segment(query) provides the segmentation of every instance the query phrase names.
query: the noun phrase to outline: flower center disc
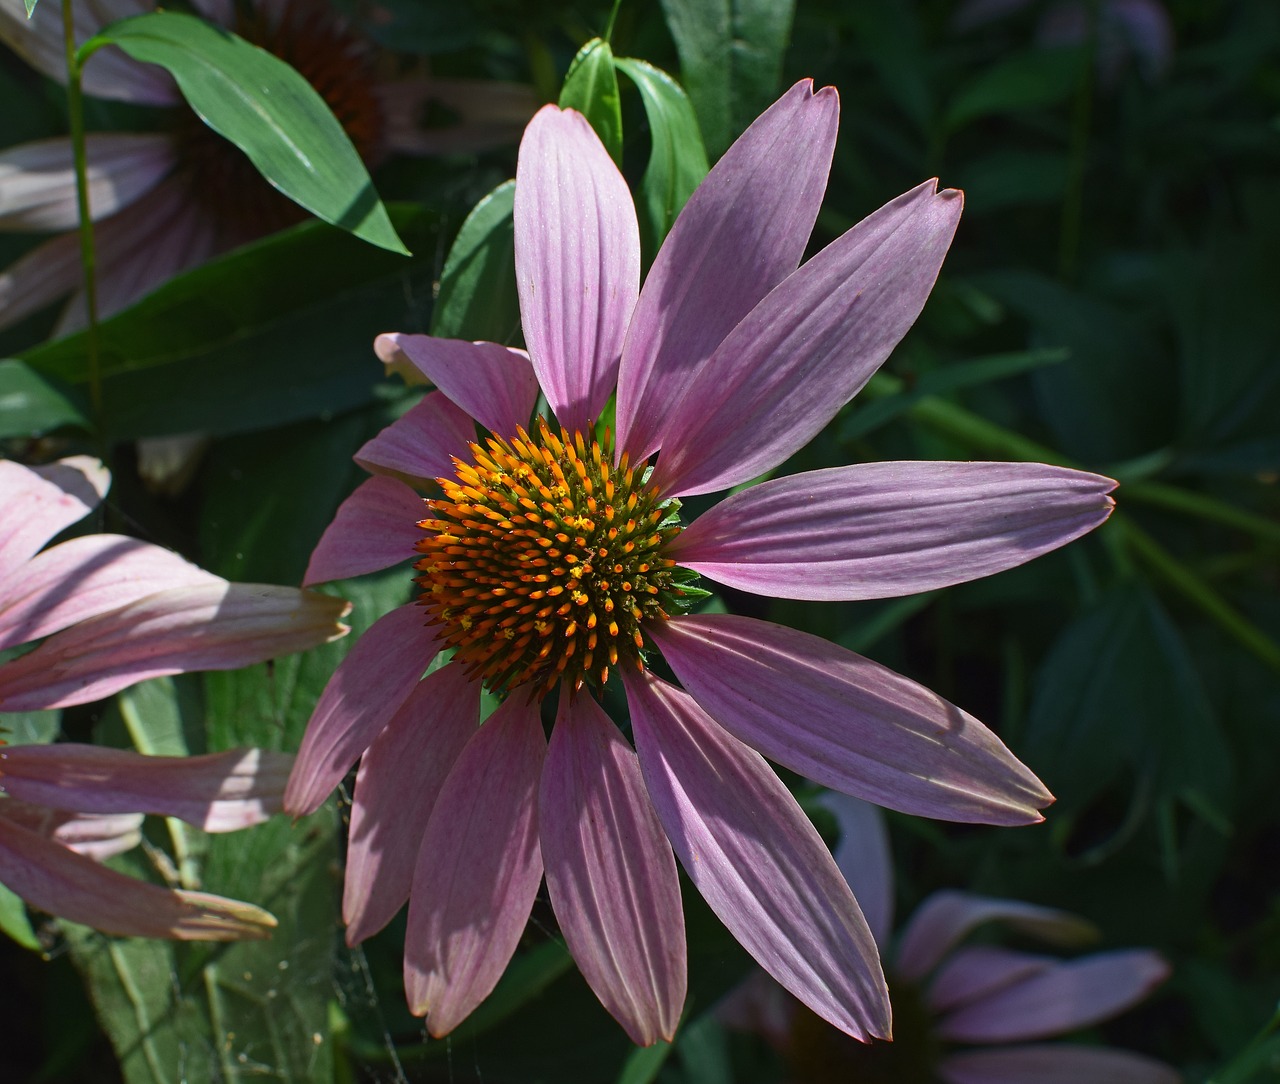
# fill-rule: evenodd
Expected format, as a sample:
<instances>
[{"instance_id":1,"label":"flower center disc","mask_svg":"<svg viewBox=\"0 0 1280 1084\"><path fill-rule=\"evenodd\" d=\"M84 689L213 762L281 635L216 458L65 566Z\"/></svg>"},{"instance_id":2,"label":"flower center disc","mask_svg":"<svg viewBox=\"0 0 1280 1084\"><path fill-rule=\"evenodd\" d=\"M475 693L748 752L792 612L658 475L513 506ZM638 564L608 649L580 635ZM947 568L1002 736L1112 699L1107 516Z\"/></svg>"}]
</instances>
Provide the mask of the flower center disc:
<instances>
[{"instance_id":1,"label":"flower center disc","mask_svg":"<svg viewBox=\"0 0 1280 1084\"><path fill-rule=\"evenodd\" d=\"M533 696L542 697L561 679L578 689L584 679L605 684L611 667L630 660L641 666L642 622L648 618L666 618L681 592L674 580L675 562L662 552L680 529L672 514L675 502L663 501L623 460L615 467L610 438L588 444L581 433L553 433L543 421L536 440L520 428L510 441L494 436L471 447L473 463L458 461L455 479L439 479L444 496L427 502L433 516L418 523L429 535L416 544L423 556L416 564L425 593L421 601L468 672L496 690L534 683Z\"/></svg>"}]
</instances>

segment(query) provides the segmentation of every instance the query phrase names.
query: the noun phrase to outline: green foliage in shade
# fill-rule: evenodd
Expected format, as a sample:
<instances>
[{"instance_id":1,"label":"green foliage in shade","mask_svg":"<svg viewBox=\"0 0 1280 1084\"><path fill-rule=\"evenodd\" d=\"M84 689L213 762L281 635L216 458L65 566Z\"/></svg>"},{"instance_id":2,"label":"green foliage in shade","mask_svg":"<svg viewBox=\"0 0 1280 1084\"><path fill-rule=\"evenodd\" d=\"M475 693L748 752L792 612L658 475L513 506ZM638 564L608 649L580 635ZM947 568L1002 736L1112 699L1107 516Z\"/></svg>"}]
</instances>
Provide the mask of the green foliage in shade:
<instances>
[{"instance_id":1,"label":"green foliage in shade","mask_svg":"<svg viewBox=\"0 0 1280 1084\"><path fill-rule=\"evenodd\" d=\"M206 124L240 148L271 184L311 213L381 248L408 255L353 144L320 95L287 63L227 31L191 16L172 12L155 12L116 22L80 47L78 57L82 66L96 49L113 43L135 60L160 65L172 74L187 101Z\"/></svg>"},{"instance_id":2,"label":"green foliage in shade","mask_svg":"<svg viewBox=\"0 0 1280 1084\"><path fill-rule=\"evenodd\" d=\"M1077 88L1090 58L1084 48L1059 48L1018 53L985 69L957 89L944 113L944 125L952 133L981 118L994 115L1027 112L1059 104L1067 100Z\"/></svg>"},{"instance_id":3,"label":"green foliage in shade","mask_svg":"<svg viewBox=\"0 0 1280 1084\"><path fill-rule=\"evenodd\" d=\"M0 363L0 438L46 433L65 427L88 429L85 405L80 400L82 396L59 381L41 374L18 359L2 359Z\"/></svg>"},{"instance_id":4,"label":"green foliage in shade","mask_svg":"<svg viewBox=\"0 0 1280 1084\"><path fill-rule=\"evenodd\" d=\"M514 262L514 224L513 219L514 181L506 181L483 197L465 219L449 251L440 279L438 296L432 314L431 335L512 344L519 332L519 305Z\"/></svg>"},{"instance_id":5,"label":"green foliage in shade","mask_svg":"<svg viewBox=\"0 0 1280 1084\"><path fill-rule=\"evenodd\" d=\"M558 102L560 108L572 108L585 116L618 166L622 163L623 136L620 98L615 60L609 43L597 37L588 42L579 50L565 78Z\"/></svg>"},{"instance_id":6,"label":"green foliage in shade","mask_svg":"<svg viewBox=\"0 0 1280 1084\"><path fill-rule=\"evenodd\" d=\"M104 402L111 434L118 439L197 431L219 434L246 431L364 405L374 399L383 373L369 345L378 332L422 319L412 308L430 297L431 264L425 260L408 261L359 243L325 225L312 222L249 245L171 281L100 326ZM82 388L90 379L84 332L27 351L22 360L41 377ZM394 215L405 234L428 248L437 217L426 211L405 208Z\"/></svg>"},{"instance_id":7,"label":"green foliage in shade","mask_svg":"<svg viewBox=\"0 0 1280 1084\"><path fill-rule=\"evenodd\" d=\"M697 119L690 100L681 87L666 73L642 60L621 57L616 62L617 68L635 84L640 93L650 130L651 144L650 156L640 185L641 195L638 208L650 253L656 252L684 204L708 172L709 166Z\"/></svg>"},{"instance_id":8,"label":"green foliage in shade","mask_svg":"<svg viewBox=\"0 0 1280 1084\"><path fill-rule=\"evenodd\" d=\"M794 0L662 0L661 7L680 56L681 78L696 111L708 153L714 159L724 152L736 136L776 98L782 74L782 60L789 41L795 6Z\"/></svg>"}]
</instances>

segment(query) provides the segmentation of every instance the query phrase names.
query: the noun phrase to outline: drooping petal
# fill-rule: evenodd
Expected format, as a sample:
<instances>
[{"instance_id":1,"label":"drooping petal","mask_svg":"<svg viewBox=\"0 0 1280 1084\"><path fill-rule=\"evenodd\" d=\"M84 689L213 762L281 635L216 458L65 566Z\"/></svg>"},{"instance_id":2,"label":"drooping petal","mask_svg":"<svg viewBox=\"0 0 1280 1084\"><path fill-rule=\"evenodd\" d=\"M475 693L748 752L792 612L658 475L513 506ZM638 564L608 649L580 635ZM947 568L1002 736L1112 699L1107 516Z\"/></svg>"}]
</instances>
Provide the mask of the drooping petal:
<instances>
[{"instance_id":1,"label":"drooping petal","mask_svg":"<svg viewBox=\"0 0 1280 1084\"><path fill-rule=\"evenodd\" d=\"M560 928L580 970L607 1010L621 1023L634 1043L644 1046L673 1037L686 994L686 942L678 878L673 852L647 794L635 753L593 698L585 693L574 697L562 696L541 783L539 802L540 838L550 896Z\"/></svg>"},{"instance_id":2,"label":"drooping petal","mask_svg":"<svg viewBox=\"0 0 1280 1084\"><path fill-rule=\"evenodd\" d=\"M905 979L919 980L929 973L953 947L980 925L993 921L1001 922L1023 933L1060 946L1079 946L1096 937L1098 932L1089 922L1068 912L1018 901L983 896L958 891L944 890L933 894L916 910L901 936L897 960L897 971Z\"/></svg>"},{"instance_id":3,"label":"drooping petal","mask_svg":"<svg viewBox=\"0 0 1280 1084\"><path fill-rule=\"evenodd\" d=\"M584 116L547 105L529 122L520 146L514 203L516 269L523 332L539 382L561 426L583 432L602 410L614 387L624 335L638 294L640 263L638 224L627 184Z\"/></svg>"},{"instance_id":4,"label":"drooping petal","mask_svg":"<svg viewBox=\"0 0 1280 1084\"><path fill-rule=\"evenodd\" d=\"M384 614L363 634L329 680L310 719L285 794L284 809L296 817L315 812L405 702L437 652L433 630L425 626L423 609L410 603Z\"/></svg>"},{"instance_id":5,"label":"drooping petal","mask_svg":"<svg viewBox=\"0 0 1280 1084\"><path fill-rule=\"evenodd\" d=\"M378 475L365 480L343 501L312 553L303 581L306 586L362 575L408 561L415 556L415 544L425 533L416 525L429 514L422 498L405 483L395 478Z\"/></svg>"},{"instance_id":6,"label":"drooping petal","mask_svg":"<svg viewBox=\"0 0 1280 1084\"><path fill-rule=\"evenodd\" d=\"M0 711L39 710L92 702L148 678L196 670L233 669L306 649L341 636L348 630L338 622L351 606L342 599L273 585L215 583L163 591L58 632L32 651L0 666Z\"/></svg>"},{"instance_id":7,"label":"drooping petal","mask_svg":"<svg viewBox=\"0 0 1280 1084\"><path fill-rule=\"evenodd\" d=\"M426 154L471 153L491 147L516 144L527 121L540 105L532 87L525 84L484 79L449 79L433 75L429 78L406 78L379 83L374 90L382 106L381 112L384 124L382 137L390 150L408 154ZM457 123L428 127L420 122L433 105L444 108L448 114L458 118Z\"/></svg>"},{"instance_id":8,"label":"drooping petal","mask_svg":"<svg viewBox=\"0 0 1280 1084\"><path fill-rule=\"evenodd\" d=\"M760 756L725 732L684 692L645 672L623 670L636 745L646 786L682 866L717 916L766 971L822 1018L859 1039L889 1036L890 1006L875 944L854 898L821 839L792 796Z\"/></svg>"},{"instance_id":9,"label":"drooping petal","mask_svg":"<svg viewBox=\"0 0 1280 1084\"><path fill-rule=\"evenodd\" d=\"M79 235L69 233L54 238L36 247L0 272L0 330L7 328L29 315L42 309L70 293L83 283L83 268L80 262Z\"/></svg>"},{"instance_id":10,"label":"drooping petal","mask_svg":"<svg viewBox=\"0 0 1280 1084\"><path fill-rule=\"evenodd\" d=\"M254 905L202 892L173 891L127 877L11 821L0 816L0 882L37 909L117 935L217 941L265 938L276 924L274 917Z\"/></svg>"},{"instance_id":11,"label":"drooping petal","mask_svg":"<svg viewBox=\"0 0 1280 1084\"><path fill-rule=\"evenodd\" d=\"M1000 824L1021 824L1042 820L1037 810L1054 800L1040 782L983 724L929 690L880 665L810 634L733 614L677 617L645 627L687 690L721 726L769 758L821 784L902 812L944 819Z\"/></svg>"},{"instance_id":12,"label":"drooping petal","mask_svg":"<svg viewBox=\"0 0 1280 1084\"><path fill-rule=\"evenodd\" d=\"M144 813L93 814L51 809L45 806L27 803L12 797L0 803L0 816L47 837L80 854L98 861L128 851L141 842Z\"/></svg>"},{"instance_id":13,"label":"drooping petal","mask_svg":"<svg viewBox=\"0 0 1280 1084\"><path fill-rule=\"evenodd\" d=\"M258 824L279 810L292 759L290 755L254 749L235 749L213 754L184 757L147 756L127 750L74 743L0 747L0 789L17 798L63 810L91 813L150 813L178 817L209 832L232 831Z\"/></svg>"},{"instance_id":14,"label":"drooping petal","mask_svg":"<svg viewBox=\"0 0 1280 1084\"><path fill-rule=\"evenodd\" d=\"M1011 950L996 945L961 946L949 954L939 967L926 992L926 1004L936 1017L989 996L999 990L1019 982L1056 965L1058 961L1052 957Z\"/></svg>"},{"instance_id":15,"label":"drooping petal","mask_svg":"<svg viewBox=\"0 0 1280 1084\"><path fill-rule=\"evenodd\" d=\"M1034 1040L1069 1032L1109 1018L1140 1002L1169 975L1169 966L1157 953L1147 950L1128 950L1095 954L1054 965L977 1001L971 1002L939 1022L936 1033L942 1038L974 1043Z\"/></svg>"},{"instance_id":16,"label":"drooping petal","mask_svg":"<svg viewBox=\"0 0 1280 1084\"><path fill-rule=\"evenodd\" d=\"M835 816L841 835L832 856L857 899L876 942L882 951L887 947L892 930L894 886L893 868L888 833L883 814L877 806L837 791L826 791L817 801Z\"/></svg>"},{"instance_id":17,"label":"drooping petal","mask_svg":"<svg viewBox=\"0 0 1280 1084\"><path fill-rule=\"evenodd\" d=\"M1117 483L1098 475L1036 463L882 462L820 470L764 482L726 498L692 524L673 541L669 553L682 565L729 586L773 597L821 600L888 598L928 591L1004 571L1069 542L1104 522L1115 504L1107 494Z\"/></svg>"},{"instance_id":18,"label":"drooping petal","mask_svg":"<svg viewBox=\"0 0 1280 1084\"><path fill-rule=\"evenodd\" d=\"M454 1029L493 989L514 952L531 910L543 871L537 831L537 792L546 746L537 706L513 695L474 734L445 781L424 834L411 889L404 964L406 993L412 1013L425 1016L428 1033L437 1038Z\"/></svg>"},{"instance_id":19,"label":"drooping petal","mask_svg":"<svg viewBox=\"0 0 1280 1084\"><path fill-rule=\"evenodd\" d=\"M371 473L388 475L410 484L420 486L435 478L452 475L454 468L451 456L463 457L476 435L473 419L439 390L428 393L402 416L361 447L354 456L355 462Z\"/></svg>"},{"instance_id":20,"label":"drooping petal","mask_svg":"<svg viewBox=\"0 0 1280 1084\"><path fill-rule=\"evenodd\" d=\"M358 771L351 813L343 905L347 944L354 946L385 926L409 897L415 864L429 817L441 787L465 745L473 735L478 724L480 684L467 678L463 666L448 664L421 681L364 754Z\"/></svg>"},{"instance_id":21,"label":"drooping petal","mask_svg":"<svg viewBox=\"0 0 1280 1084\"><path fill-rule=\"evenodd\" d=\"M75 228L78 223L76 181L71 143L65 136L23 144L0 153L0 230L55 231ZM91 215L95 221L122 209L152 189L176 164L176 148L171 138L163 133L99 133L86 136L87 172Z\"/></svg>"},{"instance_id":22,"label":"drooping petal","mask_svg":"<svg viewBox=\"0 0 1280 1084\"><path fill-rule=\"evenodd\" d=\"M670 496L709 492L747 481L779 465L810 440L867 381L915 321L935 281L960 216L962 197L956 190L937 191L932 180L900 196L858 224L774 288L733 330L691 379L681 398L669 404L671 413L652 482Z\"/></svg>"},{"instance_id":23,"label":"drooping petal","mask_svg":"<svg viewBox=\"0 0 1280 1084\"><path fill-rule=\"evenodd\" d=\"M681 211L646 278L624 346L618 381L618 448L639 463L663 444L673 406L683 398L693 373L710 357L729 332L767 293L799 265L821 204L835 143L840 103L833 87L814 92L811 79L796 84L752 124L718 161Z\"/></svg>"},{"instance_id":24,"label":"drooping petal","mask_svg":"<svg viewBox=\"0 0 1280 1084\"><path fill-rule=\"evenodd\" d=\"M109 486L110 475L97 460L86 457L72 457L41 468L28 468L10 460L0 460L0 496L5 512L0 519L0 578L7 579L22 566L52 537L82 518L98 505Z\"/></svg>"},{"instance_id":25,"label":"drooping petal","mask_svg":"<svg viewBox=\"0 0 1280 1084\"><path fill-rule=\"evenodd\" d=\"M0 649L28 642L166 589L223 582L218 578L164 548L120 535L96 534L75 538L43 551L0 582Z\"/></svg>"},{"instance_id":26,"label":"drooping petal","mask_svg":"<svg viewBox=\"0 0 1280 1084\"><path fill-rule=\"evenodd\" d=\"M538 378L524 351L488 342L472 342L413 334L388 333L377 336L375 350L382 361L390 365L406 359L455 404L486 428L504 435L513 435L517 426L527 427L538 395Z\"/></svg>"},{"instance_id":27,"label":"drooping petal","mask_svg":"<svg viewBox=\"0 0 1280 1084\"><path fill-rule=\"evenodd\" d=\"M1108 1084L1179 1084L1182 1076L1169 1065L1131 1052L1060 1043L1011 1047L1006 1049L984 1049L947 1054L937 1065L937 1073L946 1084Z\"/></svg>"}]
</instances>

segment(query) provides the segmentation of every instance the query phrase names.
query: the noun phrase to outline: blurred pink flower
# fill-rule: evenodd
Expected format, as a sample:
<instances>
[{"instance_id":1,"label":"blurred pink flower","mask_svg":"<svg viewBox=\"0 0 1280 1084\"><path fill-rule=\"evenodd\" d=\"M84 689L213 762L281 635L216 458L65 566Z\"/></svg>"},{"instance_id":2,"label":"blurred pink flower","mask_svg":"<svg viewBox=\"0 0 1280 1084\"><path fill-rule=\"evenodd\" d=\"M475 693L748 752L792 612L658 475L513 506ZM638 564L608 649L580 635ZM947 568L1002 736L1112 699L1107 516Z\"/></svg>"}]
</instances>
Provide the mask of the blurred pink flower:
<instances>
[{"instance_id":1,"label":"blurred pink flower","mask_svg":"<svg viewBox=\"0 0 1280 1084\"><path fill-rule=\"evenodd\" d=\"M304 218L304 213L260 178L245 156L202 123L184 104L174 81L160 67L135 62L113 48L98 51L85 68L84 87L88 95L159 107L179 107L167 129L142 133L92 133L87 137L91 212L96 222L99 312L104 318L128 306L166 280L233 247ZM514 84L411 76L384 80L375 47L355 34L322 0L256 0L239 8L229 0L192 0L197 11L293 64L323 96L368 164L374 165L391 152L422 154L476 149L513 141L536 106L530 88ZM25 232L74 230L78 217L70 140L60 137L25 144L0 153L0 229ZM78 238L70 232L40 245L0 274L0 329L68 294L75 294L57 326L60 335L85 323ZM28 20L21 0L4 0L0 8L0 38L46 76L66 81L59 5L42 3ZM155 0L78 0L73 6L78 43L109 23L156 9ZM432 102L457 115L459 124L438 128L424 128L420 118Z\"/></svg>"},{"instance_id":2,"label":"blurred pink flower","mask_svg":"<svg viewBox=\"0 0 1280 1084\"><path fill-rule=\"evenodd\" d=\"M0 713L52 709L98 700L147 678L201 669L232 669L308 648L346 633L339 620L349 607L343 600L293 588L230 583L159 547L114 534L86 534L43 549L47 541L95 509L109 485L107 471L95 461L80 456L35 469L0 460L0 499L7 513L0 528L0 651L43 640L39 645L0 664ZM254 906L203 893L177 892L133 880L96 863L137 843L140 813L174 815L210 831L229 831L255 824L279 808L291 757L245 748L191 758L145 757L126 750L68 744L0 746L0 882L40 909L116 934L215 939L262 936L275 920Z\"/></svg>"},{"instance_id":3,"label":"blurred pink flower","mask_svg":"<svg viewBox=\"0 0 1280 1084\"><path fill-rule=\"evenodd\" d=\"M883 818L877 809L852 797L829 793L822 800L841 826L836 861L861 899L875 901L877 909L872 925L885 962L896 1007L908 1023L893 1046L855 1046L827 1028L826 1035L810 1026L799 1005L775 984L758 972L723 1001L716 1013L726 1025L763 1034L787 1059L792 1084L817 1079L808 1068L821 1064L824 1075L874 1084L934 1081L953 1084L1174 1084L1182 1078L1172 1067L1136 1053L1080 1044L1040 1042L1103 1022L1136 1005L1169 976L1169 965L1152 949L1099 951L1067 960L989 945L965 946L964 940L982 925L998 923L1025 936L1063 947L1076 947L1097 937L1092 926L1077 916L1051 908L955 891L939 891L923 901L890 950L892 870Z\"/></svg>"},{"instance_id":4,"label":"blurred pink flower","mask_svg":"<svg viewBox=\"0 0 1280 1084\"><path fill-rule=\"evenodd\" d=\"M409 899L405 970L409 1003L434 1036L449 1032L490 992L514 952L544 873L561 930L588 983L637 1044L671 1036L685 1000L686 947L674 853L714 911L761 965L823 1017L858 1038L888 1033L889 1005L873 942L857 904L813 827L763 757L888 806L920 815L1003 824L1035 822L1052 797L987 728L957 707L880 665L794 629L729 614L688 615L696 573L748 591L788 598L841 600L911 594L1007 569L1091 530L1109 515L1111 480L1040 464L878 462L773 479L734 495L683 528L678 498L731 488L777 468L827 424L891 352L924 305L960 217L961 194L926 183L889 203L798 268L823 195L837 128L838 96L801 81L735 142L686 204L641 290L636 212L626 183L583 116L547 106L532 119L521 145L515 191L515 252L526 352L497 345L392 333L375 344L385 362L417 368L437 389L362 448L356 461L374 474L342 506L311 557L308 584L389 568L417 552L423 598L381 617L335 673L315 710L286 794L286 809L301 815L317 808L362 754L352 812L344 910L352 945L374 933ZM621 676L635 749L598 703L611 671ZM480 685L511 694L477 730ZM594 428L617 386L617 444ZM558 688L558 707L548 749L539 701ZM646 667L645 651L660 650L683 689ZM559 425L529 422L541 389ZM422 679L436 653L452 648L452 660ZM494 435L475 444L476 422Z\"/></svg>"}]
</instances>

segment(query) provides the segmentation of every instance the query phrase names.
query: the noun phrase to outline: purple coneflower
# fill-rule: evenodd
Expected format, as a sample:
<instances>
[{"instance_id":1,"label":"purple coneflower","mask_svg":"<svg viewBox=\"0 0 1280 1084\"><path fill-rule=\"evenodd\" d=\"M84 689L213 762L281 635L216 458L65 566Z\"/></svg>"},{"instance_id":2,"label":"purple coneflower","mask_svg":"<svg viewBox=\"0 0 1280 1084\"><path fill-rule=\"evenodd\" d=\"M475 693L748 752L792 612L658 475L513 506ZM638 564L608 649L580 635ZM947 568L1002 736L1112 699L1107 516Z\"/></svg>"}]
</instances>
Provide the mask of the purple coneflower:
<instances>
[{"instance_id":1,"label":"purple coneflower","mask_svg":"<svg viewBox=\"0 0 1280 1084\"><path fill-rule=\"evenodd\" d=\"M686 527L678 517L679 498L731 488L776 468L827 424L884 360L924 306L960 216L961 194L926 183L886 205L798 268L825 186L837 128L837 94L796 84L732 146L687 203L641 290L637 218L627 185L583 116L547 106L528 125L520 149L515 198L516 263L526 352L501 346L395 333L377 340L384 361L416 367L437 389L361 449L356 460L374 474L343 505L312 556L308 584L390 567L416 552L421 598L380 618L335 673L315 710L285 797L291 813L316 810L360 756L343 907L351 944L370 936L410 900L405 958L407 998L434 1036L449 1032L490 992L515 949L544 874L562 932L588 983L638 1044L672 1035L685 997L685 937L674 853L715 913L769 973L826 1019L858 1038L889 1033L889 1004L873 940L853 897L818 835L764 757L837 788L913 814L1004 824L1035 822L1052 797L983 724L912 681L812 635L747 617L689 613L694 573L757 593L797 599L872 599L938 588L1014 566L1093 529L1109 515L1111 480L1050 466L994 463L874 463L772 479L730 497ZM626 693L632 742L600 706L610 674ZM510 695L477 730L480 685ZM616 439L597 425L617 385ZM558 690L549 747L540 708ZM540 389L556 418L530 421ZM659 651L680 684L663 679L650 665ZM449 650L451 661L423 677L434 657Z\"/></svg>"},{"instance_id":2,"label":"purple coneflower","mask_svg":"<svg viewBox=\"0 0 1280 1084\"><path fill-rule=\"evenodd\" d=\"M86 534L44 549L45 543L97 507L110 478L98 462L79 456L36 469L0 460L0 643L3 652L42 639L39 645L0 664L0 741L4 738L5 713L52 709L95 701L148 678L204 669L231 669L309 648L346 633L339 620L350 606L339 599L293 588L230 583L155 545L114 534ZM229 831L255 824L279 808L291 757L245 748L191 758L145 757L127 750L68 744L0 746L0 881L36 908L117 934L212 939L263 936L275 920L255 906L204 893L177 892L131 879L94 862L136 844L139 813L177 816L210 831Z\"/></svg>"}]
</instances>

